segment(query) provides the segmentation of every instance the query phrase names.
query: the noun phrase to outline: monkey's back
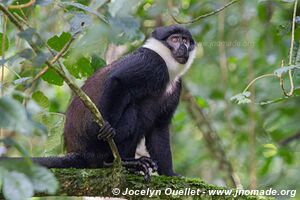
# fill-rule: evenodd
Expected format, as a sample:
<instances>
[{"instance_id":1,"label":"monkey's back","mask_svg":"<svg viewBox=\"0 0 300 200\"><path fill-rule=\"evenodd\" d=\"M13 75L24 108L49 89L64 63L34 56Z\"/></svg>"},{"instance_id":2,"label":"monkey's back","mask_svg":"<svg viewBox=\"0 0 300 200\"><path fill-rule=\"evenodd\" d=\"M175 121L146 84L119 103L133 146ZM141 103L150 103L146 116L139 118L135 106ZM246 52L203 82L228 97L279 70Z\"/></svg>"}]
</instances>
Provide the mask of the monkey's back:
<instances>
[{"instance_id":1,"label":"monkey's back","mask_svg":"<svg viewBox=\"0 0 300 200\"><path fill-rule=\"evenodd\" d=\"M86 129L93 121L92 115L82 102L78 96L74 95L68 108L66 114L66 120L64 130L64 138L66 150L68 152L76 152L80 153L81 152L86 151L86 145L91 141L88 141L88 137L86 134ZM81 88L90 98L96 105L99 109L99 100L102 93L102 87L105 81L105 78L109 72L112 66L110 65L100 69L94 73L91 77L86 80L85 84Z\"/></svg>"},{"instance_id":2,"label":"monkey's back","mask_svg":"<svg viewBox=\"0 0 300 200\"><path fill-rule=\"evenodd\" d=\"M144 48L140 48L134 52L97 71L92 77L88 78L82 88L96 105L104 117L110 115L110 113L114 114L114 119L118 119L119 122L112 124L119 136L115 138L117 144L119 148L127 149L131 143L136 144L144 135L148 129L152 127L158 112L166 111L166 107L163 93L169 80L169 77L166 64L162 58L155 52L149 49ZM106 141L97 140L97 135L100 127L93 121L93 117L88 109L84 105L78 97L74 96L70 104L66 113L66 120L64 134L65 144L67 152L78 153L92 153L98 155L104 156L112 154ZM134 89L129 91L127 87L119 91L121 95L117 95L118 97L113 97L104 98L103 92L106 88L108 83L114 75L119 74L125 75L133 78L123 79L126 85ZM116 112L115 108L118 109L123 103L113 98L124 99L129 95L130 103ZM112 107L104 112L100 109L105 105L106 101L112 102ZM153 90L153 87L160 88L157 90ZM150 81L152 85L149 85Z\"/></svg>"}]
</instances>

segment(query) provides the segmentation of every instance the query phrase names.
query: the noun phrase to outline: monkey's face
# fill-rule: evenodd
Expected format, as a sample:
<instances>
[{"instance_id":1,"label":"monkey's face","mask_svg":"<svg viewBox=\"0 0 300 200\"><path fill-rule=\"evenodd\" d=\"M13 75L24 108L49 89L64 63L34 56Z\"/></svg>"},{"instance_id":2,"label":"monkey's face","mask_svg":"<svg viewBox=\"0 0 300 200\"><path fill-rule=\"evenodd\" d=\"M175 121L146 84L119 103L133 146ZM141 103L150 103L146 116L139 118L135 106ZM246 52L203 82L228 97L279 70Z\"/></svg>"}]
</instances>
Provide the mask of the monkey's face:
<instances>
[{"instance_id":1,"label":"monkey's face","mask_svg":"<svg viewBox=\"0 0 300 200\"><path fill-rule=\"evenodd\" d=\"M183 34L173 34L169 36L166 41L167 45L170 49L173 57L177 62L181 64L185 64L188 60L189 58L189 54L192 49L190 48L191 44L189 37Z\"/></svg>"}]
</instances>

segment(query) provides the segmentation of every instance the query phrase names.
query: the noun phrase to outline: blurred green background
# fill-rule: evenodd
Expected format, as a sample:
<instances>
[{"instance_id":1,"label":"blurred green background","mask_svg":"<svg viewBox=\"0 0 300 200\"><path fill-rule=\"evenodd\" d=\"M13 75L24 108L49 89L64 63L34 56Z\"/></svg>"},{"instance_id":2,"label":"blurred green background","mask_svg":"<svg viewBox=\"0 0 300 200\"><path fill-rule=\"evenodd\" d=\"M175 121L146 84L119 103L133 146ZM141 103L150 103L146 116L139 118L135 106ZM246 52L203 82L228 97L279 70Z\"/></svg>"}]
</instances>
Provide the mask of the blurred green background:
<instances>
[{"instance_id":1,"label":"blurred green background","mask_svg":"<svg viewBox=\"0 0 300 200\"><path fill-rule=\"evenodd\" d=\"M240 0L219 13L186 25L193 35L198 44L197 56L191 68L183 78L186 87L182 100L172 121L172 148L175 171L187 177L199 177L211 184L232 187L231 175L236 176L238 181L244 188L290 190L300 189L300 134L299 91L300 79L299 68L300 58L299 54L300 34L300 6L298 5L295 27L295 34L292 65L296 66L293 72L293 79L295 86L294 95L288 98L284 96L278 76L269 76L258 80L250 88L251 95L246 100L248 104L238 104L230 99L235 95L241 93L252 80L265 74L271 74L282 65L288 66L291 42L293 13L295 0ZM1 14L1 38L5 37L6 48L2 48L1 52L2 57L0 74L1 80L0 124L2 140L0 151L0 155L17 156L29 154L31 156L45 156L63 154L63 143L62 139L64 119L64 115L72 93L65 83L51 70L42 75L38 80L32 81L43 68L45 59L51 57L47 46L56 54L72 37L76 38L60 60L78 86L96 70L115 59L140 47L156 26L168 25L176 23L172 16L181 21L188 21L204 14L212 12L228 3L224 0L168 0L164 1L148 0L115 0L111 1L95 0L65 1L37 0L33 6L22 9L11 10L22 23L27 25L27 29L20 34L11 22L6 22ZM37 42L43 51L36 55L31 53L25 40ZM283 82L286 89L290 88L288 73L283 73ZM17 1L4 1L8 5ZM19 5L29 1L19 0ZM278 199L289 199L289 197L278 197ZM299 193L296 198L300 199Z\"/></svg>"}]
</instances>

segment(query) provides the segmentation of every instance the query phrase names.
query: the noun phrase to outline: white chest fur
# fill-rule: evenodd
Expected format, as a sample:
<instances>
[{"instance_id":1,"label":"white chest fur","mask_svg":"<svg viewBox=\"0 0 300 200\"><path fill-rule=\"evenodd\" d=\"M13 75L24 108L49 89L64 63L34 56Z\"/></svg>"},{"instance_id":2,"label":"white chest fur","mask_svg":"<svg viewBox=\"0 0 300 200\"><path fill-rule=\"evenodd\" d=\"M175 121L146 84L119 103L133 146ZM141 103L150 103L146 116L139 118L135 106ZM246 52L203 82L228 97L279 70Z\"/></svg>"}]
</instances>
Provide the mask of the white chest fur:
<instances>
[{"instance_id":1,"label":"white chest fur","mask_svg":"<svg viewBox=\"0 0 300 200\"><path fill-rule=\"evenodd\" d=\"M196 48L190 52L189 57L189 58L186 64L181 64L176 61L173 57L169 48L164 45L163 43L158 40L154 38L149 38L143 46L144 47L150 49L154 51L162 57L165 62L168 69L169 77L170 77L170 81L167 87L166 92L168 94L172 93L173 91L174 86L181 76L188 70L192 63L195 57L196 53Z\"/></svg>"},{"instance_id":2,"label":"white chest fur","mask_svg":"<svg viewBox=\"0 0 300 200\"><path fill-rule=\"evenodd\" d=\"M190 53L189 58L186 64L181 64L179 63L172 57L171 52L165 45L158 40L154 38L149 38L143 46L144 47L150 49L154 51L162 57L165 62L168 69L170 80L167 86L165 93L165 95L168 95L172 94L180 77L188 70L192 63L195 57L196 53L196 48L192 51ZM138 158L142 156L148 156L149 158L149 154L145 146L145 139L142 139L137 148L135 157Z\"/></svg>"}]
</instances>

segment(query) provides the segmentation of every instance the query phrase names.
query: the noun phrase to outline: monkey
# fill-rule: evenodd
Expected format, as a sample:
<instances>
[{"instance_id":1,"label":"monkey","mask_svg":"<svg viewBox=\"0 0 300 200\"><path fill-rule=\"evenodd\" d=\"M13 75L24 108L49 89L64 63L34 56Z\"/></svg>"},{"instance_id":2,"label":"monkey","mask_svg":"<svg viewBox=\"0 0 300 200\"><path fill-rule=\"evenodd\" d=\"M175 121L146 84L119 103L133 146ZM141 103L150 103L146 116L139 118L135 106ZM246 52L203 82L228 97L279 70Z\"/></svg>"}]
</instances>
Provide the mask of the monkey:
<instances>
[{"instance_id":1,"label":"monkey","mask_svg":"<svg viewBox=\"0 0 300 200\"><path fill-rule=\"evenodd\" d=\"M150 178L149 169L157 171L159 175L174 176L178 175L173 171L172 157L170 145L170 126L172 117L179 103L181 88L181 77L190 67L196 55L196 44L190 32L182 26L176 25L157 27L146 41L144 45L127 55L96 71L83 85L82 89L96 105L105 120L104 126L100 128L94 120L92 115L77 96L73 97L66 111L66 120L64 128L64 138L67 155L60 157L43 157L33 158L33 161L49 168L94 168L112 165L113 157L107 140L112 137L118 148L124 166L130 170L144 172L146 180ZM139 143L145 137L145 144L150 157L135 158L136 149Z\"/></svg>"}]
</instances>

